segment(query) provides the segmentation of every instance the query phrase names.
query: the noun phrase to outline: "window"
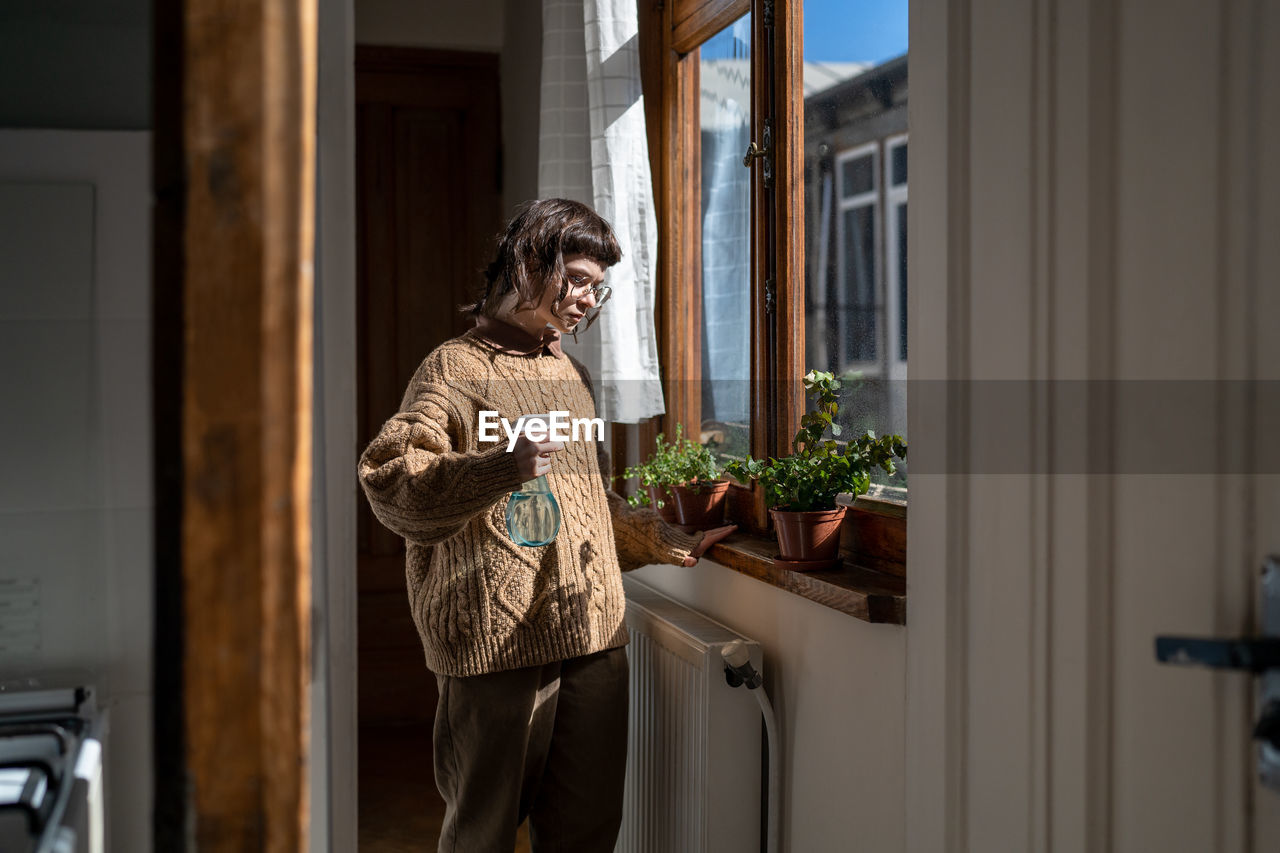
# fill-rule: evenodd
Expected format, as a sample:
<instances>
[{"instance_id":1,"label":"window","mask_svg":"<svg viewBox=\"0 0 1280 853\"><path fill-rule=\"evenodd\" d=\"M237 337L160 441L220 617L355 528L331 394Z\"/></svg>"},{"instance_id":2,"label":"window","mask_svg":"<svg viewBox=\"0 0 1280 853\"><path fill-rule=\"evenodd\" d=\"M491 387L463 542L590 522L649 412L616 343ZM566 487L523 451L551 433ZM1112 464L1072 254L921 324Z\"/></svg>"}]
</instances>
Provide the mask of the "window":
<instances>
[{"instance_id":1,"label":"window","mask_svg":"<svg viewBox=\"0 0 1280 853\"><path fill-rule=\"evenodd\" d=\"M681 422L688 434L714 437L725 454L779 455L788 452L806 403L800 379L808 368L829 369L846 378L846 426L905 434L906 323L907 75L905 0L807 0L738 0L671 0L642 5L642 39L649 39L646 93L659 92L658 105L649 109L658 122L655 180L661 220L660 328L668 410L665 428ZM734 490L735 519L763 530L766 518L762 496ZM799 56L802 24L806 54Z\"/></svg>"},{"instance_id":2,"label":"window","mask_svg":"<svg viewBox=\"0 0 1280 853\"><path fill-rule=\"evenodd\" d=\"M823 34L806 42L805 84L806 270L806 363L842 376L841 423L846 431L906 434L907 324L907 64L905 31L896 37L892 32L894 19L905 29L905 3L869 0L839 5L811 0L806 6L805 32ZM906 486L905 465L891 478L876 471L872 480L883 486Z\"/></svg>"},{"instance_id":3,"label":"window","mask_svg":"<svg viewBox=\"0 0 1280 853\"><path fill-rule=\"evenodd\" d=\"M714 435L721 454L743 456L750 444L750 395L751 339L744 331L750 327L751 192L750 175L741 161L751 139L751 21L748 13L707 40L699 47L699 134L701 183L699 221L701 232L701 383L699 429Z\"/></svg>"},{"instance_id":4,"label":"window","mask_svg":"<svg viewBox=\"0 0 1280 853\"><path fill-rule=\"evenodd\" d=\"M878 376L881 327L879 315L882 303L877 260L879 208L879 182L877 178L878 146L872 144L838 155L836 172L840 176L837 214L838 260L834 291L825 294L827 308L813 318L816 322L807 325L806 332L812 333L825 324L824 341L831 351L826 360L828 368L840 374L858 371ZM813 289L821 293L825 288L820 280ZM811 358L810 365L822 363Z\"/></svg>"}]
</instances>

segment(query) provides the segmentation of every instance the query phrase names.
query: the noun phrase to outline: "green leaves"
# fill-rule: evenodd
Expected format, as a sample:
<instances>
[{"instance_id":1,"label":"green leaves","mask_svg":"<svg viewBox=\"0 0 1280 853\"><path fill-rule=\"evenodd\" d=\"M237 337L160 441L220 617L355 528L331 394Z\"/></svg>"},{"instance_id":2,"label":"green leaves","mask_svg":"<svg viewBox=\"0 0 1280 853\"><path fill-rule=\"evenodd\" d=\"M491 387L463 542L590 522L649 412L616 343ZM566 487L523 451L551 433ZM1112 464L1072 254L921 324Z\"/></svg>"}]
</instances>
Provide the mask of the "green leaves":
<instances>
[{"instance_id":1,"label":"green leaves","mask_svg":"<svg viewBox=\"0 0 1280 853\"><path fill-rule=\"evenodd\" d=\"M627 498L631 506L648 506L651 502L646 487L712 481L720 478L722 473L710 449L684 437L682 425L677 424L674 441L667 443L664 434L659 434L656 438L654 451L646 461L626 469L621 477L625 479L638 478L642 489Z\"/></svg>"},{"instance_id":2,"label":"green leaves","mask_svg":"<svg viewBox=\"0 0 1280 853\"><path fill-rule=\"evenodd\" d=\"M802 416L800 427L792 443L793 455L761 461L750 457L725 465L725 471L741 481L758 479L765 489L768 504L788 511L800 511L834 509L836 496L842 493L865 494L870 486L870 472L877 467L891 475L895 469L894 458L906 460L907 444L900 435L878 438L870 431L851 439L842 446L838 441L823 438L829 430L833 437L841 434L840 425L835 422L838 411L838 391L842 383L830 372L810 371L803 377L806 390L816 401L815 409Z\"/></svg>"}]
</instances>

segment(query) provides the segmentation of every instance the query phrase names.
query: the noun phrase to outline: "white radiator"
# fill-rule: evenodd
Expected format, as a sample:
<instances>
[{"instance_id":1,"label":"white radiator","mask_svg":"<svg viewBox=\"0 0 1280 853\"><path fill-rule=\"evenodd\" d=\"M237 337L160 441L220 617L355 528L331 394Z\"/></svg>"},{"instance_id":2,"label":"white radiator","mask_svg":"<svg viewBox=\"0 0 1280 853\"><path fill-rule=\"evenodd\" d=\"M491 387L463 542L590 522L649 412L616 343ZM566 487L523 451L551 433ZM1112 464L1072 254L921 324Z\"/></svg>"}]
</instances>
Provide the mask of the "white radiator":
<instances>
[{"instance_id":1,"label":"white radiator","mask_svg":"<svg viewBox=\"0 0 1280 853\"><path fill-rule=\"evenodd\" d=\"M630 576L624 575L629 629L630 701L628 758L623 823L615 853L748 853L761 849L761 710L746 688L732 689L726 682L720 649L731 641L742 640L749 649L752 664L762 672L761 648L723 625L675 601Z\"/></svg>"}]
</instances>

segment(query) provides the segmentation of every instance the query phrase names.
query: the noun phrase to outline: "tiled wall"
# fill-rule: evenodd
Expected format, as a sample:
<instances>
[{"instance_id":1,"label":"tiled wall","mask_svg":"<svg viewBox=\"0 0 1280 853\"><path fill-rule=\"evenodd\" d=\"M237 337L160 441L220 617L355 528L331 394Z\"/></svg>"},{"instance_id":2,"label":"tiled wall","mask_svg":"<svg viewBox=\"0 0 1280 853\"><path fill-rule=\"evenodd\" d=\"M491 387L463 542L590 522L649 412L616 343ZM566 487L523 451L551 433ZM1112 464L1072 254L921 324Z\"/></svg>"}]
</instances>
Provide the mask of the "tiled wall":
<instances>
[{"instance_id":1,"label":"tiled wall","mask_svg":"<svg viewBox=\"0 0 1280 853\"><path fill-rule=\"evenodd\" d=\"M21 670L78 669L100 687L100 704L110 710L106 747L109 833L115 851L144 851L150 849L151 747L152 514L149 322L149 135L138 132L0 131L0 459L0 678Z\"/></svg>"},{"instance_id":2,"label":"tiled wall","mask_svg":"<svg viewBox=\"0 0 1280 853\"><path fill-rule=\"evenodd\" d=\"M22 0L0 4L0 128L120 129L147 129L151 122L152 32L151 21L153 0Z\"/></svg>"}]
</instances>

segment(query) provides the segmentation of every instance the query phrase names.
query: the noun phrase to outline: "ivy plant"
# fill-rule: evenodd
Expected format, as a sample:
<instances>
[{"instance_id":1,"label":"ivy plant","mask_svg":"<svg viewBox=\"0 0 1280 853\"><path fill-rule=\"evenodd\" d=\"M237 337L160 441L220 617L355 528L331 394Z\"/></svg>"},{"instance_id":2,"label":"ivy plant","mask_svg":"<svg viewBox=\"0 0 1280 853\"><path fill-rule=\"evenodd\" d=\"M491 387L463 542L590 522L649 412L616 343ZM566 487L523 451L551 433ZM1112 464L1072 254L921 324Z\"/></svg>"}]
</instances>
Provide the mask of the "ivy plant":
<instances>
[{"instance_id":1,"label":"ivy plant","mask_svg":"<svg viewBox=\"0 0 1280 853\"><path fill-rule=\"evenodd\" d=\"M655 450L646 460L638 465L626 468L622 475L624 479L639 478L640 490L628 497L628 502L633 506L648 506L651 502L647 487L652 486L686 485L696 489L698 484L720 479L722 472L710 449L684 436L682 425L677 424L674 440L667 443L665 435L661 433L656 437ZM658 507L664 506L659 500Z\"/></svg>"},{"instance_id":2,"label":"ivy plant","mask_svg":"<svg viewBox=\"0 0 1280 853\"><path fill-rule=\"evenodd\" d=\"M751 457L726 464L725 471L741 481L758 479L765 490L768 506L787 511L819 511L836 509L836 496L842 493L858 495L868 492L872 470L877 467L891 475L895 470L894 458L906 460L907 444L899 434L877 438L870 430L843 443L837 440L842 428L835 421L838 410L837 393L842 383L830 372L811 371L804 376L805 391L815 398L816 408L802 416L800 428L792 441L792 455L760 461Z\"/></svg>"}]
</instances>

